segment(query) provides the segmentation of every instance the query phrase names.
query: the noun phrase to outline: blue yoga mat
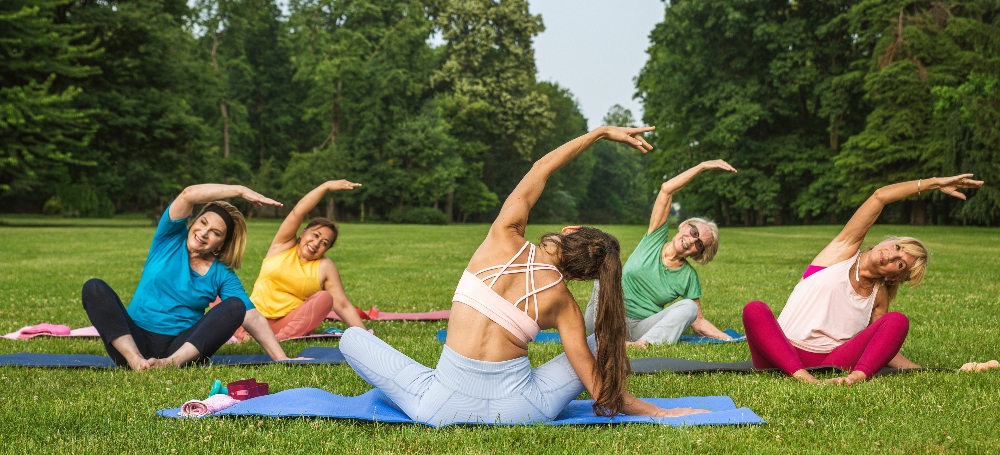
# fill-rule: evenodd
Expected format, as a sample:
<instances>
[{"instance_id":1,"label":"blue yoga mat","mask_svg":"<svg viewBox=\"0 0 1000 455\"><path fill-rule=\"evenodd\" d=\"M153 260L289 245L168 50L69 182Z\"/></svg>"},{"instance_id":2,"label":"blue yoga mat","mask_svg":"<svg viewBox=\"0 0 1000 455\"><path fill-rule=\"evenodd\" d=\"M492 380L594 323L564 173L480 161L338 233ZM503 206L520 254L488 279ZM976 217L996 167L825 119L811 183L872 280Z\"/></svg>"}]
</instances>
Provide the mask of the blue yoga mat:
<instances>
[{"instance_id":1,"label":"blue yoga mat","mask_svg":"<svg viewBox=\"0 0 1000 455\"><path fill-rule=\"evenodd\" d=\"M42 367L71 368L75 367L114 368L115 364L109 357L93 355L74 354L15 353L17 354L0 355L0 365L35 367ZM276 362L288 364L338 364L347 362L338 347L309 347L300 352L298 356L311 358L314 360L287 362ZM275 363L267 354L257 354L255 355L221 355L211 356L209 365L255 365L271 363Z\"/></svg>"},{"instance_id":2,"label":"blue yoga mat","mask_svg":"<svg viewBox=\"0 0 1000 455\"><path fill-rule=\"evenodd\" d=\"M703 336L685 335L681 336L679 342L694 344L716 344L742 342L746 340L745 335L741 334L733 329L727 329L723 331L734 339L731 341L725 341ZM558 332L539 332L534 342L560 342L561 340ZM437 332L437 341L444 342L447 336L447 331L442 329Z\"/></svg>"},{"instance_id":3,"label":"blue yoga mat","mask_svg":"<svg viewBox=\"0 0 1000 455\"><path fill-rule=\"evenodd\" d=\"M210 416L323 417L398 423L420 423L433 426L422 422L415 422L402 413L379 389L373 389L361 395L352 397L336 395L321 389L311 388L298 388L244 401L225 410L215 413ZM675 426L698 425L763 424L764 420L748 408L737 408L733 400L725 395L711 397L655 398L644 400L665 408L692 407L714 411L708 413L669 418L660 418L629 416L601 417L591 412L592 400L574 400L553 421L544 423L550 425L579 425L629 423L645 423ZM179 417L180 408L158 410L157 415L173 418ZM482 425L495 425L483 421Z\"/></svg>"}]
</instances>

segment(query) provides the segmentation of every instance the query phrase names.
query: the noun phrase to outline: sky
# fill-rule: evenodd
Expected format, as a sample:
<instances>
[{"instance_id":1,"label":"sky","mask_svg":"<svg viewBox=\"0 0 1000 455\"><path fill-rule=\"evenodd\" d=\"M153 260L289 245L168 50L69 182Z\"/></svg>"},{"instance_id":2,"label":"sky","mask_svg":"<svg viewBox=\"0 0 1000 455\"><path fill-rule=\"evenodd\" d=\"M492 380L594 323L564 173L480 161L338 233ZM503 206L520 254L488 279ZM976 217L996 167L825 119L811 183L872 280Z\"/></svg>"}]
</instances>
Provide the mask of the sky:
<instances>
[{"instance_id":1,"label":"sky","mask_svg":"<svg viewBox=\"0 0 1000 455\"><path fill-rule=\"evenodd\" d=\"M648 59L646 51L650 44L649 35L657 23L662 22L666 3L660 0L529 0L530 12L541 15L546 29L534 41L538 80L555 82L573 93L590 128L598 127L611 106L618 103L631 110L635 118L641 122L642 108L638 100L632 100L636 90L634 80Z\"/></svg>"}]
</instances>

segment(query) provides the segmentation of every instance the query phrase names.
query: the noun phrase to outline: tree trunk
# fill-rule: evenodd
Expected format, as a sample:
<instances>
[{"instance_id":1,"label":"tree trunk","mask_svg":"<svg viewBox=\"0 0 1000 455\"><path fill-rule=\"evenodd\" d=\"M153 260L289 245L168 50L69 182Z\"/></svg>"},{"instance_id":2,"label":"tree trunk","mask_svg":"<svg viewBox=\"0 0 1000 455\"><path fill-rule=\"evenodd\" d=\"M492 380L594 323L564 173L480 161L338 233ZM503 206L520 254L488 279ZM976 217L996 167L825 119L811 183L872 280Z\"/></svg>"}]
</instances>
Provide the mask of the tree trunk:
<instances>
[{"instance_id":1,"label":"tree trunk","mask_svg":"<svg viewBox=\"0 0 1000 455\"><path fill-rule=\"evenodd\" d=\"M812 215L811 211L807 211L804 216L803 220L803 224L806 225L811 225L812 221Z\"/></svg>"},{"instance_id":2,"label":"tree trunk","mask_svg":"<svg viewBox=\"0 0 1000 455\"><path fill-rule=\"evenodd\" d=\"M365 218L365 203L362 201L360 205L360 222L364 224Z\"/></svg>"},{"instance_id":3,"label":"tree trunk","mask_svg":"<svg viewBox=\"0 0 1000 455\"><path fill-rule=\"evenodd\" d=\"M715 202L714 211L714 219L717 220L721 220L722 218L722 206L721 201L717 199Z\"/></svg>"},{"instance_id":4,"label":"tree trunk","mask_svg":"<svg viewBox=\"0 0 1000 455\"><path fill-rule=\"evenodd\" d=\"M745 208L742 211L743 222L745 227L750 227L751 225L751 218L749 209Z\"/></svg>"},{"instance_id":5,"label":"tree trunk","mask_svg":"<svg viewBox=\"0 0 1000 455\"><path fill-rule=\"evenodd\" d=\"M837 213L835 210L830 210L829 215L831 224L838 224L838 220Z\"/></svg>"},{"instance_id":6,"label":"tree trunk","mask_svg":"<svg viewBox=\"0 0 1000 455\"><path fill-rule=\"evenodd\" d=\"M219 104L221 114L223 122L224 158L227 158L230 154L230 139L228 119L228 107L226 103L223 99L220 99ZM219 67L217 53L219 33L213 33L213 42L211 52L211 57L214 69L217 74L219 71Z\"/></svg>"},{"instance_id":7,"label":"tree trunk","mask_svg":"<svg viewBox=\"0 0 1000 455\"><path fill-rule=\"evenodd\" d=\"M910 220L910 224L921 225L925 225L927 220L926 206L926 202L922 200L911 201Z\"/></svg>"},{"instance_id":8,"label":"tree trunk","mask_svg":"<svg viewBox=\"0 0 1000 455\"><path fill-rule=\"evenodd\" d=\"M445 213L449 223L454 222L453 212L453 208L454 190L450 190L446 198L445 209Z\"/></svg>"},{"instance_id":9,"label":"tree trunk","mask_svg":"<svg viewBox=\"0 0 1000 455\"><path fill-rule=\"evenodd\" d=\"M335 207L335 203L334 199L331 195L327 200L326 209L326 218L330 221L335 222L336 220Z\"/></svg>"},{"instance_id":10,"label":"tree trunk","mask_svg":"<svg viewBox=\"0 0 1000 455\"><path fill-rule=\"evenodd\" d=\"M782 226L783 224L783 216L782 211L783 210L779 209L774 211L773 215L774 223L775 226Z\"/></svg>"},{"instance_id":11,"label":"tree trunk","mask_svg":"<svg viewBox=\"0 0 1000 455\"><path fill-rule=\"evenodd\" d=\"M732 220L730 206L728 202L723 203L723 209L725 221L725 225L728 226L732 226Z\"/></svg>"}]
</instances>

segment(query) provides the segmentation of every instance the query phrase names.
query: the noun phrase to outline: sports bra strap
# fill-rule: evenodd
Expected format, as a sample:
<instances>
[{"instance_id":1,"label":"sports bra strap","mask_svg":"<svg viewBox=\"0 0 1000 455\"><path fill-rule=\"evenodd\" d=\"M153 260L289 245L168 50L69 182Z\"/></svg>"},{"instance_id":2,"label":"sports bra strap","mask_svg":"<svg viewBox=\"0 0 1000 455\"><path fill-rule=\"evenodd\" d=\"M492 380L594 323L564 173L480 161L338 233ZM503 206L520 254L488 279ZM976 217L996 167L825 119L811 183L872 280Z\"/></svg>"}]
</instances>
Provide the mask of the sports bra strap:
<instances>
[{"instance_id":1,"label":"sports bra strap","mask_svg":"<svg viewBox=\"0 0 1000 455\"><path fill-rule=\"evenodd\" d=\"M516 307L523 301L526 303L524 312L527 313L527 298L534 298L535 312L534 321L538 320L538 309L537 294L554 286L562 281L562 275L558 268L551 264L534 262L536 251L535 246L527 241L510 260L505 264L485 268L475 273L477 277L482 273L493 270L500 269L499 271L479 278L484 284L491 279L490 290L501 275L525 273L525 295L512 304ZM536 270L551 270L561 274L557 280L540 288L535 286L534 274ZM524 252L525 248L529 248L527 262L522 264L512 263ZM507 270L512 268L515 270Z\"/></svg>"}]
</instances>

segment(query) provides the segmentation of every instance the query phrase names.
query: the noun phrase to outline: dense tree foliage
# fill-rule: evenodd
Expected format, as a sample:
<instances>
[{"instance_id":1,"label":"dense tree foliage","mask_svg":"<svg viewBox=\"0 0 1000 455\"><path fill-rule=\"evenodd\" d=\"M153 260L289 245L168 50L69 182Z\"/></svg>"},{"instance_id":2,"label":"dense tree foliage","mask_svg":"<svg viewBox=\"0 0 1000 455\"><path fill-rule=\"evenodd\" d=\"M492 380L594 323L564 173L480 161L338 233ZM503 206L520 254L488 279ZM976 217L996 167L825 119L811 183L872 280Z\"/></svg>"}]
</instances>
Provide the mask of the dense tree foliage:
<instances>
[{"instance_id":1,"label":"dense tree foliage","mask_svg":"<svg viewBox=\"0 0 1000 455\"><path fill-rule=\"evenodd\" d=\"M739 174L707 176L681 199L687 209L712 214L726 224L807 223L826 213L834 221L868 197L874 189L891 182L970 171L987 180L987 187L971 193L967 205L933 194L890 207L883 216L892 222L955 222L999 223L996 186L1000 148L988 144L996 136L997 64L999 4L994 1L944 2L862 0L825 2L720 0L710 1L673 1L651 37L650 59L638 80L647 123L659 126L654 142L664 153L655 156L650 173L669 176L705 159L724 158L740 170Z\"/></svg>"},{"instance_id":2,"label":"dense tree foliage","mask_svg":"<svg viewBox=\"0 0 1000 455\"><path fill-rule=\"evenodd\" d=\"M555 83L537 81L532 40L544 29L542 17L529 13L528 0L290 0L279 4L276 0L8 0L0 8L0 211L41 211L92 216L159 210L187 184L210 181L240 183L290 203L329 177L342 177L365 183L360 189L328 196L320 211L339 219L435 222L489 220L534 160L588 129L572 93ZM710 215L725 224L809 223L842 218L876 187L891 181L972 171L988 182L964 203L932 194L894 205L883 215L891 222L1000 224L1000 132L1000 4L995 0L959 2L880 0L787 1L783 0L676 0L665 5L664 21L651 33L650 59L637 80L646 123L657 126L654 152L645 157L613 144L599 143L552 177L531 216L534 221L645 222L657 183L701 161L723 157L741 170L738 174L707 175L679 196L685 213ZM603 120L608 125L638 124L629 111L615 105ZM244 207L251 216L281 216L281 210Z\"/></svg>"}]
</instances>

